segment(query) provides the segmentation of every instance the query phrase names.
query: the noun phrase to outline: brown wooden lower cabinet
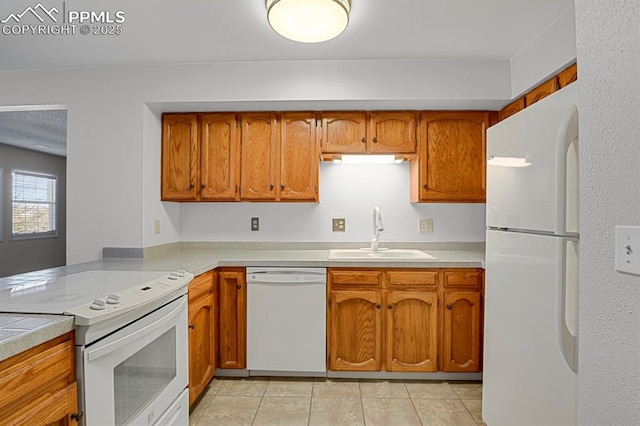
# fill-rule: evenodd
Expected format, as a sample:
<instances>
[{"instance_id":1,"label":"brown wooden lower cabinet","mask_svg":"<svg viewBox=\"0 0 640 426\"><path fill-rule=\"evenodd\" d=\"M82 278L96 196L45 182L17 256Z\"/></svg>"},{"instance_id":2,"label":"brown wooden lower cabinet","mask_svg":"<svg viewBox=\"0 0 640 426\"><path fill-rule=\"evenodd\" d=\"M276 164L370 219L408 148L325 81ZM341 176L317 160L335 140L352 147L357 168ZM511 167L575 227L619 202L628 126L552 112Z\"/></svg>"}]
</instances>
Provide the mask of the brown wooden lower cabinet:
<instances>
[{"instance_id":1,"label":"brown wooden lower cabinet","mask_svg":"<svg viewBox=\"0 0 640 426\"><path fill-rule=\"evenodd\" d=\"M329 370L342 371L378 371L382 369L392 372L481 372L481 303L483 273L481 269L415 269L409 270L355 269L330 268L328 272L328 287L329 295L328 330Z\"/></svg>"},{"instance_id":2,"label":"brown wooden lower cabinet","mask_svg":"<svg viewBox=\"0 0 640 426\"><path fill-rule=\"evenodd\" d=\"M216 364L216 349L215 345L216 339L215 327L216 323L215 282L216 273L210 271L197 276L189 285L188 297L189 339L189 399L191 404L198 398L213 378Z\"/></svg>"},{"instance_id":3,"label":"brown wooden lower cabinet","mask_svg":"<svg viewBox=\"0 0 640 426\"><path fill-rule=\"evenodd\" d=\"M480 371L479 365L481 341L481 305L479 292L466 292L446 291L444 295L443 328L443 371L452 372L461 372Z\"/></svg>"},{"instance_id":4,"label":"brown wooden lower cabinet","mask_svg":"<svg viewBox=\"0 0 640 426\"><path fill-rule=\"evenodd\" d=\"M78 416L77 397L77 387L75 377L75 357L74 334L71 332L30 349L0 362L0 424L17 425L74 425Z\"/></svg>"},{"instance_id":5,"label":"brown wooden lower cabinet","mask_svg":"<svg viewBox=\"0 0 640 426\"><path fill-rule=\"evenodd\" d=\"M246 299L245 268L217 268L218 278L219 334L219 354L217 366L224 369L246 369Z\"/></svg>"},{"instance_id":6,"label":"brown wooden lower cabinet","mask_svg":"<svg viewBox=\"0 0 640 426\"><path fill-rule=\"evenodd\" d=\"M337 290L331 291L330 302L331 323L330 334L330 362L329 369L334 370L365 371L378 371L381 367L382 313L382 294L378 291Z\"/></svg>"},{"instance_id":7,"label":"brown wooden lower cabinet","mask_svg":"<svg viewBox=\"0 0 640 426\"><path fill-rule=\"evenodd\" d=\"M437 306L438 296L436 291L392 291L387 291L386 340L386 361L385 365L387 371L401 371L405 372L418 371L428 372L437 370L437 312Z\"/></svg>"}]
</instances>

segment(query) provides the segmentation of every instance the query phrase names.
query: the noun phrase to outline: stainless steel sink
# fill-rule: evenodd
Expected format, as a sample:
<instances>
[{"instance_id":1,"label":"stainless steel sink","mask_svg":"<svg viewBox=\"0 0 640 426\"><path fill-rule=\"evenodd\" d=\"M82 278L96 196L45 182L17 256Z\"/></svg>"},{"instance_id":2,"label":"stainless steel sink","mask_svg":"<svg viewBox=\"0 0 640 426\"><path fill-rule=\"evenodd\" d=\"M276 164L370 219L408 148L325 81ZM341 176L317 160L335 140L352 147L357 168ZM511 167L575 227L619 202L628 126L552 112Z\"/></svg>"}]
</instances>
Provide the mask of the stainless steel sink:
<instances>
[{"instance_id":1,"label":"stainless steel sink","mask_svg":"<svg viewBox=\"0 0 640 426\"><path fill-rule=\"evenodd\" d=\"M328 258L331 260L354 260L373 261L396 260L428 260L437 261L437 258L422 251L413 249L381 249L377 250L365 249L330 249Z\"/></svg>"}]
</instances>

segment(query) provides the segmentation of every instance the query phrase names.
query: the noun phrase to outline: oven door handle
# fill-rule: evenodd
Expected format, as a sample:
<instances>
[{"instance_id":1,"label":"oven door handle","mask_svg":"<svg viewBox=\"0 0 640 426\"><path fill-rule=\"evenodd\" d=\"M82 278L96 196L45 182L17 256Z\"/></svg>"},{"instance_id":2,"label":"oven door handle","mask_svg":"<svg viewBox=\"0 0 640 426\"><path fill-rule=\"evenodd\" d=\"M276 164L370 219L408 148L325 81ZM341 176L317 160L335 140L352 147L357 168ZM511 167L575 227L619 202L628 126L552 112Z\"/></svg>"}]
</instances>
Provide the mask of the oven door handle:
<instances>
[{"instance_id":1,"label":"oven door handle","mask_svg":"<svg viewBox=\"0 0 640 426\"><path fill-rule=\"evenodd\" d=\"M86 352L88 361L94 361L102 357L127 345L154 330L162 327L166 324L173 321L181 312L184 308L185 301L181 301L172 311L158 320L144 327L103 346L93 348Z\"/></svg>"}]
</instances>

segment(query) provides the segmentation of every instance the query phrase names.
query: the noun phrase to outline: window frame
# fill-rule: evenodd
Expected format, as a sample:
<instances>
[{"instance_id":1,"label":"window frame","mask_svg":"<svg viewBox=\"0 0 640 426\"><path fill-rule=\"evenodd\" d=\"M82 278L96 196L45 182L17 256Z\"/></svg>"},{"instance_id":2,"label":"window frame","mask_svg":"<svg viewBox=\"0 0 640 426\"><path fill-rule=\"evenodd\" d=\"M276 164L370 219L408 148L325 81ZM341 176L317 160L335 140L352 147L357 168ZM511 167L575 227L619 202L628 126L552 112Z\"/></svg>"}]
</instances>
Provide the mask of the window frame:
<instances>
[{"instance_id":1,"label":"window frame","mask_svg":"<svg viewBox=\"0 0 640 426\"><path fill-rule=\"evenodd\" d=\"M28 240L39 239L56 238L58 237L59 223L59 190L58 186L59 180L59 176L55 174L18 169L12 169L10 179L10 207L11 211L10 216L10 223L9 232L11 240ZM19 234L14 234L13 229L14 221L13 223L14 203L14 175L16 174L51 179L54 181L54 188L55 194L53 202L53 211L55 216L53 222L53 231Z\"/></svg>"}]
</instances>

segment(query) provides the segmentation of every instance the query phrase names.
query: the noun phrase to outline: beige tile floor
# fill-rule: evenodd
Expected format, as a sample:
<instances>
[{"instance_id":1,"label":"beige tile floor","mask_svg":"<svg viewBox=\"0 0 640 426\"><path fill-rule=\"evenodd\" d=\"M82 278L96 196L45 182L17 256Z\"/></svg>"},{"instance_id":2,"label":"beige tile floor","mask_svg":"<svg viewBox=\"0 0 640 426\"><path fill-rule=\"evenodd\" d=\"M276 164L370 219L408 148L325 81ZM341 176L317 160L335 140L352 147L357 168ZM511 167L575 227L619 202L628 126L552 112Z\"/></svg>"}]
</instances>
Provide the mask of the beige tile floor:
<instances>
[{"instance_id":1,"label":"beige tile floor","mask_svg":"<svg viewBox=\"0 0 640 426\"><path fill-rule=\"evenodd\" d=\"M256 378L244 379L221 378L213 380L190 413L190 426L225 425L271 425L275 426L298 425L325 425L329 426L358 425L408 426L413 425L446 426L470 426L483 425L481 414L482 386L480 382L402 381L286 378Z\"/></svg>"}]
</instances>

